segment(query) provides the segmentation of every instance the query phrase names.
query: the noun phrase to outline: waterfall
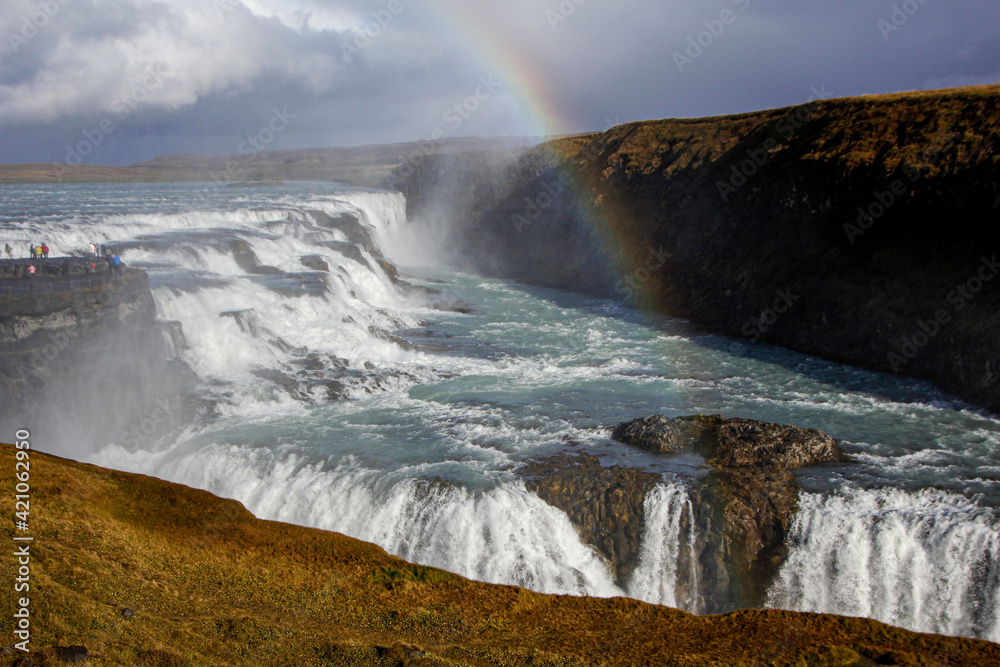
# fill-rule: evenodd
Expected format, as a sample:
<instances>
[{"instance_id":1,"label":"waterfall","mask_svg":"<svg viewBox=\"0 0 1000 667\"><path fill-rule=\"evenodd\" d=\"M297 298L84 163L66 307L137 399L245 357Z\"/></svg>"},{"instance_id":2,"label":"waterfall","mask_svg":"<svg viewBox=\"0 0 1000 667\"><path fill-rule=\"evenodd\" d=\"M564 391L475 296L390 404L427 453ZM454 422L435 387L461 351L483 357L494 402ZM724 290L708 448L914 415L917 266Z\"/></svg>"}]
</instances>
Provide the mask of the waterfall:
<instances>
[{"instance_id":1,"label":"waterfall","mask_svg":"<svg viewBox=\"0 0 1000 667\"><path fill-rule=\"evenodd\" d=\"M770 592L769 606L794 610L868 617L917 631L1000 640L1000 526L994 513L961 496L932 489L912 492L889 488L876 490L848 489L825 495L803 493L790 536L791 552Z\"/></svg>"},{"instance_id":2,"label":"waterfall","mask_svg":"<svg viewBox=\"0 0 1000 667\"><path fill-rule=\"evenodd\" d=\"M645 526L638 566L634 572L628 586L629 595L645 601L696 612L699 608L698 577L696 550L696 539L693 506L685 488L678 484L664 485L660 484L648 494L644 504L645 514Z\"/></svg>"}]
</instances>

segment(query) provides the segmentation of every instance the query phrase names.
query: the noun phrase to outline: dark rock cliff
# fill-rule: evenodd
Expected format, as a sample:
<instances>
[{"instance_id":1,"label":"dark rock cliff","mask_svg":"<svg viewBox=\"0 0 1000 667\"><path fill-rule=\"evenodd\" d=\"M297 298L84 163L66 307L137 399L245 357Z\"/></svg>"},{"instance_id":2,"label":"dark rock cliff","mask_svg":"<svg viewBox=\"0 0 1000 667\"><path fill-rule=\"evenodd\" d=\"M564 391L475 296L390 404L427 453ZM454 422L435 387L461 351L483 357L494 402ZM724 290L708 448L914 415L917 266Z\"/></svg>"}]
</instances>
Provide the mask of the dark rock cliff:
<instances>
[{"instance_id":1,"label":"dark rock cliff","mask_svg":"<svg viewBox=\"0 0 1000 667\"><path fill-rule=\"evenodd\" d=\"M585 542L594 546L612 567L619 585L624 586L637 564L643 533L645 495L659 482L661 476L640 470L619 466L603 467L597 457L587 454L572 455L564 454L533 462L519 470L525 481L526 487L548 503L562 510L567 514Z\"/></svg>"},{"instance_id":2,"label":"dark rock cliff","mask_svg":"<svg viewBox=\"0 0 1000 667\"><path fill-rule=\"evenodd\" d=\"M488 193L454 221L454 242L473 269L530 283L616 296L720 330L751 344L763 339L846 363L925 378L978 403L1000 411L1000 223L1000 86L822 101L792 108L709 119L652 121L619 126L604 133L556 140L524 154L512 166L480 165L468 154L457 178L472 192ZM411 193L429 192L447 165L441 163L410 175L401 189Z\"/></svg>"},{"instance_id":3,"label":"dark rock cliff","mask_svg":"<svg viewBox=\"0 0 1000 667\"><path fill-rule=\"evenodd\" d=\"M0 432L11 433L23 428L29 429L39 448L82 456L102 444L112 442L135 447L181 425L189 408L183 393L191 378L191 370L177 360L175 346L183 344L178 328L156 321L156 309L145 272L125 268L119 277L111 277L109 272L88 277L83 286L65 284L56 278L50 286L37 281L32 292L13 290L0 295L0 391L4 397L0 409ZM65 443L63 450L55 443Z\"/></svg>"}]
</instances>

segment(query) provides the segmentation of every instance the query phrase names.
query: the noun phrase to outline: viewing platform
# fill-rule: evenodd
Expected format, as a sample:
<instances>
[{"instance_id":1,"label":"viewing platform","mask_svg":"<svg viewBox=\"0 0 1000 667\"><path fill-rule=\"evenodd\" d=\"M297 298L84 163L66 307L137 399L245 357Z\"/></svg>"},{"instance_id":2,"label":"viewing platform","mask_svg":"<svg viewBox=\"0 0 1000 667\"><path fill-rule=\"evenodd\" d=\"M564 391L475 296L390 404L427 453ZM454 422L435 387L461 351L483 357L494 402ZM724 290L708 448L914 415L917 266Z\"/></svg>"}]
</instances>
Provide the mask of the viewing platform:
<instances>
[{"instance_id":1,"label":"viewing platform","mask_svg":"<svg viewBox=\"0 0 1000 667\"><path fill-rule=\"evenodd\" d=\"M101 287L124 275L126 268L124 264L113 270L106 257L54 257L39 259L0 259L0 299L27 294L44 294L71 291L77 289ZM35 272L31 273L30 266L35 266Z\"/></svg>"}]
</instances>

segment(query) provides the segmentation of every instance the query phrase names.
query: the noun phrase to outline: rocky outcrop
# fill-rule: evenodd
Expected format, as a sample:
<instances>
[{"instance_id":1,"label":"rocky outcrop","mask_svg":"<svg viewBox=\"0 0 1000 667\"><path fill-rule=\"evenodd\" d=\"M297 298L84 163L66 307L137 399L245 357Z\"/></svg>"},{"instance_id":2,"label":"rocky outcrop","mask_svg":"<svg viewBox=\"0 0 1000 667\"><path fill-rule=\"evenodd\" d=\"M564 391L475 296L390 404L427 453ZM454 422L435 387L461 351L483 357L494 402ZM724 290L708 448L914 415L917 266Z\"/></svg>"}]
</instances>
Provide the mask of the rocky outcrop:
<instances>
[{"instance_id":1,"label":"rocky outcrop","mask_svg":"<svg viewBox=\"0 0 1000 667\"><path fill-rule=\"evenodd\" d=\"M847 461L846 457L832 438L820 431L745 419L725 419L718 415L671 418L659 415L619 425L612 436L621 442L656 453L696 452L704 457L713 470L689 491L697 538L694 550L700 575L697 583L700 598L694 605L704 613L717 613L737 608L762 606L770 583L787 554L785 542L797 504L799 489L791 469L823 463Z\"/></svg>"},{"instance_id":2,"label":"rocky outcrop","mask_svg":"<svg viewBox=\"0 0 1000 667\"><path fill-rule=\"evenodd\" d=\"M644 517L644 502L647 494L659 481L661 476L640 470L618 466L604 467L596 456L588 454L563 454L535 461L519 470L527 488L548 503L564 511L585 542L595 547L609 562L619 584L624 585L637 563L641 545Z\"/></svg>"},{"instance_id":3,"label":"rocky outcrop","mask_svg":"<svg viewBox=\"0 0 1000 667\"><path fill-rule=\"evenodd\" d=\"M628 300L731 334L734 353L762 339L850 364L925 378L976 402L1000 411L1000 268L995 251L1000 245L1000 86L934 92L819 101L797 107L715 118L628 123L603 133L555 140L523 155L514 168L488 169L474 178L482 186L483 201L461 204L471 215L456 217L455 244L470 269L534 284L591 292ZM410 193L433 193L443 176L432 169L415 173L400 188Z\"/></svg>"},{"instance_id":4,"label":"rocky outcrop","mask_svg":"<svg viewBox=\"0 0 1000 667\"><path fill-rule=\"evenodd\" d=\"M156 321L156 309L145 272L126 268L114 277L109 271L82 285L57 279L48 292L12 292L0 299L0 430L8 433L27 427L37 439L38 447L51 449L54 443L68 443L75 455L84 455L95 447L108 442L137 446L183 424L191 408L184 392L194 379L191 370L175 357L183 343L178 328Z\"/></svg>"},{"instance_id":5,"label":"rocky outcrop","mask_svg":"<svg viewBox=\"0 0 1000 667\"><path fill-rule=\"evenodd\" d=\"M818 430L738 418L727 419L717 415L701 415L672 418L656 415L620 425L613 430L612 437L621 442L655 453L676 453L692 451L705 457L710 464L718 468L762 468L787 470L846 459L833 438Z\"/></svg>"}]
</instances>

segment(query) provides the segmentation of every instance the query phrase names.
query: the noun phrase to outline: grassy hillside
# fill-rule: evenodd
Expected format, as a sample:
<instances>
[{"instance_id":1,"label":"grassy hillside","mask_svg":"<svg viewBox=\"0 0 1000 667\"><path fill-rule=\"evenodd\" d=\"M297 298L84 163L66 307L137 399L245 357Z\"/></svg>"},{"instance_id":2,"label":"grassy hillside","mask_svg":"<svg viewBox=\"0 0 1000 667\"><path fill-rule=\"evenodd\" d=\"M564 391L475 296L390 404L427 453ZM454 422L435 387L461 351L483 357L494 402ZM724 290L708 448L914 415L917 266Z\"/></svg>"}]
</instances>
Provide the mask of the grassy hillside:
<instances>
[{"instance_id":1,"label":"grassy hillside","mask_svg":"<svg viewBox=\"0 0 1000 667\"><path fill-rule=\"evenodd\" d=\"M30 460L31 645L35 665L56 663L56 646L85 645L93 665L592 665L596 664L747 665L1000 665L1000 646L982 641L914 634L867 620L760 610L703 618L626 599L587 599L541 595L516 588L477 583L434 569L407 564L374 546L336 534L254 519L240 504L200 491L141 476L109 471L31 451ZM5 588L3 616L11 620L16 605L10 586L16 570L8 526L6 555L0 562ZM13 503L14 448L0 445L0 467L9 503Z\"/></svg>"}]
</instances>

